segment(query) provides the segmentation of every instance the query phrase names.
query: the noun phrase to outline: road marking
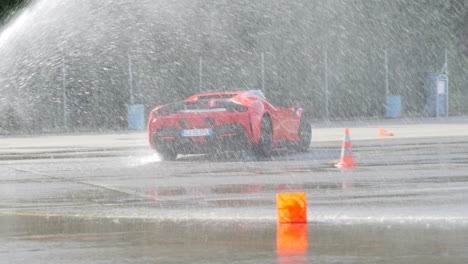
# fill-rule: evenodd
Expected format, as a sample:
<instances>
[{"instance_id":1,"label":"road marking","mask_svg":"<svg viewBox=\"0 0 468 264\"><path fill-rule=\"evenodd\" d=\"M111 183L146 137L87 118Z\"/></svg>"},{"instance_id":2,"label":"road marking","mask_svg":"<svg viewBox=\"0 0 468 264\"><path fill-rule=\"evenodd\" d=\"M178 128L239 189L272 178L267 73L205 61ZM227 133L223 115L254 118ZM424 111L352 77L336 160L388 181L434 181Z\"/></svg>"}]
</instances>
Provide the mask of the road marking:
<instances>
[{"instance_id":1,"label":"road marking","mask_svg":"<svg viewBox=\"0 0 468 264\"><path fill-rule=\"evenodd\" d=\"M439 147L439 148L442 146L438 145L435 145L437 146L424 147L414 148L398 150L382 152L378 153L367 154L366 156L375 156L389 154L402 152L406 152L418 150L422 150L431 149ZM467 145L468 143L461 143L453 144L447 143L449 144L444 144L444 147L447 148L449 147L454 148L458 148L462 147L459 145Z\"/></svg>"},{"instance_id":2,"label":"road marking","mask_svg":"<svg viewBox=\"0 0 468 264\"><path fill-rule=\"evenodd\" d=\"M273 217L221 217L185 216L132 216L110 215L91 215L69 214L58 214L40 213L18 212L0 212L1 215L31 216L54 217L84 218L110 219L145 219L149 220L153 219L160 220L271 220L276 219Z\"/></svg>"},{"instance_id":3,"label":"road marking","mask_svg":"<svg viewBox=\"0 0 468 264\"><path fill-rule=\"evenodd\" d=\"M266 242L244 241L207 241L185 240L157 239L132 239L127 241L130 242L158 243L167 244L203 244L226 245L247 245L270 246L278 246L278 242ZM113 239L98 237L61 237L35 236L33 237L24 237L16 238L22 240L60 240L93 241L109 241ZM420 245L415 248L427 250L442 249L464 249L468 247L467 245L458 245L454 244L450 245L438 244L432 244L428 245ZM352 247L373 249L382 247L384 245L378 244L355 244L346 244L347 248ZM329 248L342 246L342 244L328 244L308 243L304 245L309 248L313 248L324 247ZM116 239L120 240L119 238Z\"/></svg>"},{"instance_id":4,"label":"road marking","mask_svg":"<svg viewBox=\"0 0 468 264\"><path fill-rule=\"evenodd\" d=\"M395 171L402 170L419 170L423 171L425 170L442 171L450 170L457 171L463 171L468 170L468 168L397 168L393 169L388 169L391 170Z\"/></svg>"},{"instance_id":5,"label":"road marking","mask_svg":"<svg viewBox=\"0 0 468 264\"><path fill-rule=\"evenodd\" d=\"M468 216L450 216L446 217L440 216L441 217L433 216L403 216L387 217L389 216L383 217L361 217L357 216L359 217L318 217L310 218L308 219L319 220L370 220L374 221L397 220L411 220L415 221L420 220L468 220Z\"/></svg>"},{"instance_id":6,"label":"road marking","mask_svg":"<svg viewBox=\"0 0 468 264\"><path fill-rule=\"evenodd\" d=\"M389 151L377 153L367 154L367 156L376 156L389 154L402 152L406 152L418 150L428 149L435 148L433 147L421 147L419 148L405 149L401 150Z\"/></svg>"},{"instance_id":7,"label":"road marking","mask_svg":"<svg viewBox=\"0 0 468 264\"><path fill-rule=\"evenodd\" d=\"M69 214L55 214L43 213L21 212L0 212L0 215L21 216L53 217L80 218L109 219L129 219L152 220L276 220L276 217L229 217L191 216L146 216L102 215L91 215ZM370 221L379 221L396 220L400 221L405 220L410 220L414 221L423 220L428 220L439 221L443 220L447 221L452 220L468 220L468 216L393 216L395 217L389 216L378 217L372 216L358 216L354 217L350 216L344 216L342 217L308 217L308 222L315 221L340 221L347 220Z\"/></svg>"},{"instance_id":8,"label":"road marking","mask_svg":"<svg viewBox=\"0 0 468 264\"><path fill-rule=\"evenodd\" d=\"M43 177L50 178L48 179L60 180L73 183L91 186L93 187L100 188L116 192L125 194L130 195L134 197L145 198L149 199L153 199L155 198L150 196L144 193L139 192L135 190L127 190L123 188L119 188L111 186L108 186L100 184L72 179L67 178L62 176L52 176L44 173L27 170L15 168L12 168L12 169L23 172L29 173L33 175L37 175Z\"/></svg>"}]
</instances>

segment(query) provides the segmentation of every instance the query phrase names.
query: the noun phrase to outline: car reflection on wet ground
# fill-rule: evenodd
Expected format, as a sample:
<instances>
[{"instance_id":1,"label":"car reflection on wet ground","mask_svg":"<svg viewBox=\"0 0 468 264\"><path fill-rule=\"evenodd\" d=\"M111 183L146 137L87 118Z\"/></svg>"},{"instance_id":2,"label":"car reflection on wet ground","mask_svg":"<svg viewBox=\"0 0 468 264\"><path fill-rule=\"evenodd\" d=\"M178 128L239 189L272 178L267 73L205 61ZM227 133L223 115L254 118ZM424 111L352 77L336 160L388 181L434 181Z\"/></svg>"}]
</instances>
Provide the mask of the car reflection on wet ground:
<instances>
[{"instance_id":1,"label":"car reflection on wet ground","mask_svg":"<svg viewBox=\"0 0 468 264\"><path fill-rule=\"evenodd\" d=\"M466 204L468 196L468 141L466 137L361 140L353 143L354 158L360 166L352 169L336 169L331 163L340 157L340 141L316 142L307 153L275 152L271 159L257 160L245 152L205 155L183 156L173 162L159 162L157 156L144 148L116 147L77 149L65 148L38 156L28 151L3 154L0 167L1 181L0 239L2 244L1 259L11 263L27 262L38 263L62 262L75 263L273 263L465 263L468 259L468 210ZM277 224L275 194L285 192L306 192L308 197L308 224Z\"/></svg>"}]
</instances>

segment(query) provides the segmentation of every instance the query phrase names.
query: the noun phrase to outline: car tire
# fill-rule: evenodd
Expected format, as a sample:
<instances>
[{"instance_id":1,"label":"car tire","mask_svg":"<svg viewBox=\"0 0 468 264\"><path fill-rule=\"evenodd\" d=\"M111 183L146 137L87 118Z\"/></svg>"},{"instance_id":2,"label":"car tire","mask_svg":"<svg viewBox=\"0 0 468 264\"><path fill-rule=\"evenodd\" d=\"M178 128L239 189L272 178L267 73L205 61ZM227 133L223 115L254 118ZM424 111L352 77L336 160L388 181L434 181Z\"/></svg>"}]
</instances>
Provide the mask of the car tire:
<instances>
[{"instance_id":1,"label":"car tire","mask_svg":"<svg viewBox=\"0 0 468 264\"><path fill-rule=\"evenodd\" d=\"M159 154L161 159L164 160L174 160L176 159L178 154L173 150L168 148L161 148L157 150L158 154Z\"/></svg>"},{"instance_id":2,"label":"car tire","mask_svg":"<svg viewBox=\"0 0 468 264\"><path fill-rule=\"evenodd\" d=\"M310 122L306 116L302 116L300 122L298 129L298 134L299 140L293 143L294 149L299 152L303 152L307 151L310 146L312 138L312 133L311 126Z\"/></svg>"},{"instance_id":3,"label":"car tire","mask_svg":"<svg viewBox=\"0 0 468 264\"><path fill-rule=\"evenodd\" d=\"M267 158L271 156L273 137L272 131L272 127L270 119L267 115L262 118L261 128L261 132L260 139L258 144L254 145L254 152L257 157L263 158Z\"/></svg>"},{"instance_id":4,"label":"car tire","mask_svg":"<svg viewBox=\"0 0 468 264\"><path fill-rule=\"evenodd\" d=\"M156 151L159 155L162 161L163 160L174 160L176 159L178 154L176 150L172 148L168 145L161 142L158 142L157 138L155 136L155 149Z\"/></svg>"}]
</instances>

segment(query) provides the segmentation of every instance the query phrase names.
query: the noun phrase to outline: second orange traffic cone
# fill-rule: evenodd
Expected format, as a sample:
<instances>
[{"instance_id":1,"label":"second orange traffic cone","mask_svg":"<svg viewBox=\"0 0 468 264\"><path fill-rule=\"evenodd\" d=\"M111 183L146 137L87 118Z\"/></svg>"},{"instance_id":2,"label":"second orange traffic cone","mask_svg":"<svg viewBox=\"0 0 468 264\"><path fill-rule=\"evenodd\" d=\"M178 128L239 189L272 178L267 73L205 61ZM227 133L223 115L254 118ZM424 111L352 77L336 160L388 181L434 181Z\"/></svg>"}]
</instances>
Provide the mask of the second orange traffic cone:
<instances>
[{"instance_id":1,"label":"second orange traffic cone","mask_svg":"<svg viewBox=\"0 0 468 264\"><path fill-rule=\"evenodd\" d=\"M347 168L356 167L357 165L354 161L351 148L352 148L349 132L349 128L346 128L342 146L342 150L341 155L340 162L335 165L335 167L340 168Z\"/></svg>"},{"instance_id":2,"label":"second orange traffic cone","mask_svg":"<svg viewBox=\"0 0 468 264\"><path fill-rule=\"evenodd\" d=\"M381 128L379 130L379 136L394 136L394 134L392 133L387 132L385 129Z\"/></svg>"},{"instance_id":3,"label":"second orange traffic cone","mask_svg":"<svg viewBox=\"0 0 468 264\"><path fill-rule=\"evenodd\" d=\"M387 135L387 131L385 129L381 128L379 130L379 136L386 136Z\"/></svg>"}]
</instances>

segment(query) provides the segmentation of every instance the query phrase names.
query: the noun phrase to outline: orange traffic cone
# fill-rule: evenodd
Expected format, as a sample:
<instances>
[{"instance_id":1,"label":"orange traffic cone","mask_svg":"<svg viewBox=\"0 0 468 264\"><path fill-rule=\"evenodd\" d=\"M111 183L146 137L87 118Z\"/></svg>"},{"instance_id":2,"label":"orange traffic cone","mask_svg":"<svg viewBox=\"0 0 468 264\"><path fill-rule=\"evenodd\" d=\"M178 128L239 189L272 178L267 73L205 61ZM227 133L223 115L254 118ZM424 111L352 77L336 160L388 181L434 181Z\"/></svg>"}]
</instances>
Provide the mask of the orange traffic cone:
<instances>
[{"instance_id":1,"label":"orange traffic cone","mask_svg":"<svg viewBox=\"0 0 468 264\"><path fill-rule=\"evenodd\" d=\"M340 168L349 168L357 166L352 155L351 146L351 142L349 134L349 128L345 128L345 135L343 140L341 156L340 161L339 163L335 165L335 167Z\"/></svg>"},{"instance_id":2,"label":"orange traffic cone","mask_svg":"<svg viewBox=\"0 0 468 264\"><path fill-rule=\"evenodd\" d=\"M379 130L379 136L386 136L387 135L387 131L385 129L381 128Z\"/></svg>"},{"instance_id":3,"label":"orange traffic cone","mask_svg":"<svg viewBox=\"0 0 468 264\"><path fill-rule=\"evenodd\" d=\"M392 133L387 132L385 129L381 128L379 130L379 136L394 136L394 134Z\"/></svg>"}]
</instances>

